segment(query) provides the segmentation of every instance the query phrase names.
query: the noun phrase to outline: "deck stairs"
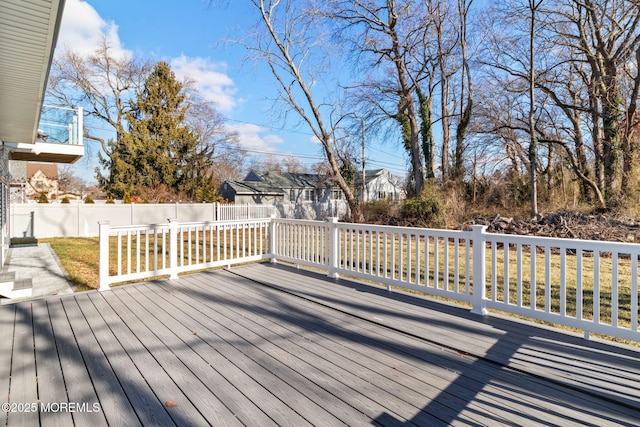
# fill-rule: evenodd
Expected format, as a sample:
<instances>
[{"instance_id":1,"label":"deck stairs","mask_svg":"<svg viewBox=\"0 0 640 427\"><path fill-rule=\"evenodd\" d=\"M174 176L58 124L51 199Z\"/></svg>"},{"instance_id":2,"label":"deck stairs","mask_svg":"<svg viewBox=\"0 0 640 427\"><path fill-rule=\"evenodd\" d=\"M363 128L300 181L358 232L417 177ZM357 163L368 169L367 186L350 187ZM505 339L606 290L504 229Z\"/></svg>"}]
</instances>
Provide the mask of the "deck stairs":
<instances>
[{"instance_id":1,"label":"deck stairs","mask_svg":"<svg viewBox=\"0 0 640 427\"><path fill-rule=\"evenodd\" d=\"M32 297L33 289L32 279L25 279L15 280L15 272L2 272L0 275L0 296L7 298L19 298Z\"/></svg>"}]
</instances>

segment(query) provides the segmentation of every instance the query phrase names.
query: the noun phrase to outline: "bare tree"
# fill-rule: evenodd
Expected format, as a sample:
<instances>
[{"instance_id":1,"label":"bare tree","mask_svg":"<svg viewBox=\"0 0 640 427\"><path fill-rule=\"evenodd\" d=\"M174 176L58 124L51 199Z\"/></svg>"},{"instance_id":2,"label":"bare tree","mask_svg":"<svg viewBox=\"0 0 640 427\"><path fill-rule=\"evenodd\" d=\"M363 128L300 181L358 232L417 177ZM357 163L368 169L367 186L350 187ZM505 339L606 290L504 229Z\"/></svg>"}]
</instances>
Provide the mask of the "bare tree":
<instances>
[{"instance_id":1,"label":"bare tree","mask_svg":"<svg viewBox=\"0 0 640 427\"><path fill-rule=\"evenodd\" d=\"M473 107L473 83L469 60L467 37L468 29L468 16L473 0L458 0L458 8L459 26L458 30L461 55L460 99L459 104L460 109L458 122L456 132L456 143L453 170L453 178L456 180L462 180L464 172L465 140L471 119Z\"/></svg>"},{"instance_id":2,"label":"bare tree","mask_svg":"<svg viewBox=\"0 0 640 427\"><path fill-rule=\"evenodd\" d=\"M57 105L70 107L83 106L85 115L90 119L97 119L97 123L111 127L119 135L125 132L125 115L131 110L130 101L143 86L145 80L153 65L149 61L131 57L115 55L107 40L103 36L98 47L92 55L85 57L72 50L66 50L54 57L47 90L47 97ZM101 125L96 126L96 131L92 131L89 120L84 130L84 137L99 142L104 153L108 155L110 151L107 142L97 131Z\"/></svg>"},{"instance_id":3,"label":"bare tree","mask_svg":"<svg viewBox=\"0 0 640 427\"><path fill-rule=\"evenodd\" d=\"M596 159L596 175L602 174L601 185L608 207L620 203L624 183L622 171L630 172L634 167L636 154L625 150L634 150L634 145L629 143L628 137L632 128L638 97L638 85L640 81L636 70L626 84L624 71L630 62L635 62L634 69L638 68L637 52L640 47L640 3L635 0L557 0L549 12L554 18L554 30L557 34L557 40L571 50L575 56L573 61L582 61L585 65L584 81L589 93L591 120L591 133Z\"/></svg>"},{"instance_id":4,"label":"bare tree","mask_svg":"<svg viewBox=\"0 0 640 427\"><path fill-rule=\"evenodd\" d=\"M333 178L344 194L351 211L351 219L356 222L363 222L364 218L356 197L341 173L339 161L332 146L334 130L342 116L332 121L332 114L336 114L335 104L330 105L318 103L312 87L320 76L310 63L314 52L319 49L322 41L318 28L311 24L310 17L297 1L289 0L250 0L259 15L262 29L247 47L253 54L254 59L263 60L269 67L279 87L281 101L294 111L311 130L315 137L322 145ZM322 55L319 59L325 57L327 52L318 52Z\"/></svg>"},{"instance_id":5,"label":"bare tree","mask_svg":"<svg viewBox=\"0 0 640 427\"><path fill-rule=\"evenodd\" d=\"M426 63L424 60L414 62L415 56L419 54L424 43L426 30L424 16L424 8L417 2L406 0L387 0L382 2L360 1L328 0L316 5L315 13L331 21L337 28L343 42L349 45L354 56L364 61L359 67L367 67L371 69L366 82L361 85L374 89L369 97L387 116L399 122L405 147L408 151L411 164L411 171L416 193L420 193L424 185L424 168L420 137L420 113L416 103L418 84L424 75L421 71ZM389 96L393 98L388 106L378 101ZM410 68L415 65L419 70Z\"/></svg>"}]
</instances>

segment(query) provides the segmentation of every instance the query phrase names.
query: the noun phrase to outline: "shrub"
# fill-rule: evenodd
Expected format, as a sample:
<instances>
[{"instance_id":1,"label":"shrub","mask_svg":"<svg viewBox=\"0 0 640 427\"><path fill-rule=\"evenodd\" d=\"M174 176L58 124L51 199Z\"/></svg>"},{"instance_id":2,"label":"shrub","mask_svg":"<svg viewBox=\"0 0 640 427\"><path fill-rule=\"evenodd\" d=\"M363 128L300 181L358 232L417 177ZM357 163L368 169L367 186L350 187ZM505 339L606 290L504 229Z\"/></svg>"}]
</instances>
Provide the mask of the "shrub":
<instances>
[{"instance_id":1,"label":"shrub","mask_svg":"<svg viewBox=\"0 0 640 427\"><path fill-rule=\"evenodd\" d=\"M433 183L428 183L425 187L419 197L407 199L402 206L402 215L405 219L414 220L421 223L432 226L442 226L443 222L444 204L443 197Z\"/></svg>"},{"instance_id":2,"label":"shrub","mask_svg":"<svg viewBox=\"0 0 640 427\"><path fill-rule=\"evenodd\" d=\"M123 198L123 203L126 204L130 204L132 203L131 196L129 192L125 192Z\"/></svg>"},{"instance_id":3,"label":"shrub","mask_svg":"<svg viewBox=\"0 0 640 427\"><path fill-rule=\"evenodd\" d=\"M42 192L42 194L41 192L38 199L38 203L42 203L45 204L49 203L48 197L47 197L46 193Z\"/></svg>"},{"instance_id":4,"label":"shrub","mask_svg":"<svg viewBox=\"0 0 640 427\"><path fill-rule=\"evenodd\" d=\"M106 200L106 204L115 204L115 202L112 196L108 196Z\"/></svg>"},{"instance_id":5,"label":"shrub","mask_svg":"<svg viewBox=\"0 0 640 427\"><path fill-rule=\"evenodd\" d=\"M70 204L70 202L69 198L65 196L61 200L61 204Z\"/></svg>"},{"instance_id":6,"label":"shrub","mask_svg":"<svg viewBox=\"0 0 640 427\"><path fill-rule=\"evenodd\" d=\"M84 200L84 203L87 204L93 204L95 203L93 199L90 195L87 195Z\"/></svg>"},{"instance_id":7,"label":"shrub","mask_svg":"<svg viewBox=\"0 0 640 427\"><path fill-rule=\"evenodd\" d=\"M392 216L393 206L392 207L393 202L391 200L383 199L368 202L363 205L363 212L365 216L365 220L368 222L374 222L385 221Z\"/></svg>"}]
</instances>

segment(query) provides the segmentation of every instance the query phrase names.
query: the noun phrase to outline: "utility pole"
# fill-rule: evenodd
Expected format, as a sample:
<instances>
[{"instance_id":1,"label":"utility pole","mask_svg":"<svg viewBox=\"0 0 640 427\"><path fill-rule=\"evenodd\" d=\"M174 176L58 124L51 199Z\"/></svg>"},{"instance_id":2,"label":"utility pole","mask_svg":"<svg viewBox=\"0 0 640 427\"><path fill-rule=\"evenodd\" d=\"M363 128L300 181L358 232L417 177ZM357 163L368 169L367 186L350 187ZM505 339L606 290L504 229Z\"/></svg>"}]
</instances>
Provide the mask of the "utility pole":
<instances>
[{"instance_id":1,"label":"utility pole","mask_svg":"<svg viewBox=\"0 0 640 427\"><path fill-rule=\"evenodd\" d=\"M361 121L361 125L362 147L362 203L364 204L366 201L366 181L365 158L365 123L363 118L359 117Z\"/></svg>"}]
</instances>

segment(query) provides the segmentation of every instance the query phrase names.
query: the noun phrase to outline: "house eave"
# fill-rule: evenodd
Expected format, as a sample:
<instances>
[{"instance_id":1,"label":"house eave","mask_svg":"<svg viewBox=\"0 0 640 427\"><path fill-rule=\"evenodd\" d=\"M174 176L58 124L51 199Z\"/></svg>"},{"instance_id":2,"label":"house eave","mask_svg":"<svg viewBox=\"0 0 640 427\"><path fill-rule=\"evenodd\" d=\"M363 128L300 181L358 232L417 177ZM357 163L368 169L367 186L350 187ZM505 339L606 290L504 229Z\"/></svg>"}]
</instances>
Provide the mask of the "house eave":
<instances>
[{"instance_id":1,"label":"house eave","mask_svg":"<svg viewBox=\"0 0 640 427\"><path fill-rule=\"evenodd\" d=\"M40 142L30 143L18 143L4 142L3 146L9 148L9 159L14 160L44 162L49 162L70 164L76 162L84 156L85 150L83 145L64 144Z\"/></svg>"}]
</instances>

